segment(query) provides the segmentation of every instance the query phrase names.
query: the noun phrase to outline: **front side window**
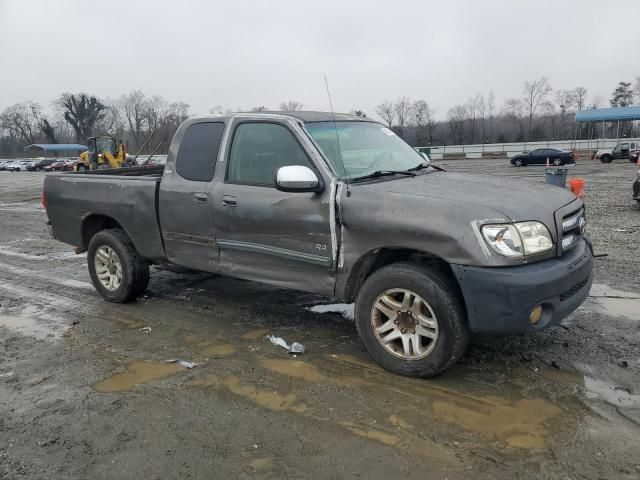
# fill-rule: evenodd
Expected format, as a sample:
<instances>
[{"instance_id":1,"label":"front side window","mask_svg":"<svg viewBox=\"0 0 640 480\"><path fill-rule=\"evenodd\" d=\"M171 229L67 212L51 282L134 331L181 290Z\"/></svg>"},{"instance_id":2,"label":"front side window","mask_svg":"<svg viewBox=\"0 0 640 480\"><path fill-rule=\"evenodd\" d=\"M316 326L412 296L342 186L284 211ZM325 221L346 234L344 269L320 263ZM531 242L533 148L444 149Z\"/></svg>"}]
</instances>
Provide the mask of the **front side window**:
<instances>
[{"instance_id":1,"label":"front side window","mask_svg":"<svg viewBox=\"0 0 640 480\"><path fill-rule=\"evenodd\" d=\"M275 186L275 178L277 170L282 166L299 165L313 167L306 154L293 135L287 128L281 125L272 123L243 123L236 128L231 149L227 174L227 182L234 183L267 186Z\"/></svg>"},{"instance_id":2,"label":"front side window","mask_svg":"<svg viewBox=\"0 0 640 480\"><path fill-rule=\"evenodd\" d=\"M189 126L185 132L180 144L180 148L176 160L176 172L183 178L189 180L207 182L212 180L214 174L215 166L222 137L224 130L224 123L220 122L207 122L203 123L196 123Z\"/></svg>"},{"instance_id":3,"label":"front side window","mask_svg":"<svg viewBox=\"0 0 640 480\"><path fill-rule=\"evenodd\" d=\"M336 173L343 178L349 179L371 174L376 171L393 170L406 170L425 162L424 158L410 146L389 129L377 123L356 121L340 121L336 122L311 122L306 124L305 128L322 150L325 156L332 164Z\"/></svg>"}]
</instances>

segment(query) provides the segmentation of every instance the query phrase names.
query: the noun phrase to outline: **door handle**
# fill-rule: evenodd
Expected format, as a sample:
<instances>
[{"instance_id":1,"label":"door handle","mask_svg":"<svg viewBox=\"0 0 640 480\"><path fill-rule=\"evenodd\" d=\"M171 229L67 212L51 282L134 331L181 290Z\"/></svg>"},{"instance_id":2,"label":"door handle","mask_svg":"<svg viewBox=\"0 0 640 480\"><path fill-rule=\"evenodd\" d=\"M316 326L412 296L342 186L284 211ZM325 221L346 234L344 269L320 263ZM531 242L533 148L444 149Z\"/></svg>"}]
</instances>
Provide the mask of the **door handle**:
<instances>
[{"instance_id":1,"label":"door handle","mask_svg":"<svg viewBox=\"0 0 640 480\"><path fill-rule=\"evenodd\" d=\"M204 193L195 193L193 196L193 200L197 202L199 202L206 203L208 200L208 194Z\"/></svg>"},{"instance_id":2,"label":"door handle","mask_svg":"<svg viewBox=\"0 0 640 480\"><path fill-rule=\"evenodd\" d=\"M222 198L222 206L232 207L236 207L237 206L237 202L235 197L231 195L223 195Z\"/></svg>"}]
</instances>

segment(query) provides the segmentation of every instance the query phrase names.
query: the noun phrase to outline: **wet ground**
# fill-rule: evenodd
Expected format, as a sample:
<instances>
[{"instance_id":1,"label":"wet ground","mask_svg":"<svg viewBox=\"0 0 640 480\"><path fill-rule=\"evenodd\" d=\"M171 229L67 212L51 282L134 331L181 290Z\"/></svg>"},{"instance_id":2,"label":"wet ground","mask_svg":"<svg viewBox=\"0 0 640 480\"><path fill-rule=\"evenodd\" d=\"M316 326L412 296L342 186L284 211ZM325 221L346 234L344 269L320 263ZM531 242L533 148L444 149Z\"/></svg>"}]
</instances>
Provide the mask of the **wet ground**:
<instances>
[{"instance_id":1,"label":"wet ground","mask_svg":"<svg viewBox=\"0 0 640 480\"><path fill-rule=\"evenodd\" d=\"M503 338L476 337L463 361L440 378L427 381L394 376L373 363L357 338L349 305L329 305L333 300L217 276L154 269L148 295L134 304L116 305L103 302L90 285L85 256L72 254L71 248L50 239L44 226L45 215L39 204L43 174L0 172L0 479L344 478L494 478L638 479L640 475L640 209L630 198L635 167L625 162L604 165L584 160L571 172L586 179L589 226L597 252L610 254L596 261L596 283L587 302L559 326L535 335ZM505 161L477 161L449 162L449 169L489 175L526 175L533 182L542 182L542 168L508 168ZM295 358L263 338L268 332L305 345L307 352ZM199 364L192 369L168 360L185 360Z\"/></svg>"}]
</instances>

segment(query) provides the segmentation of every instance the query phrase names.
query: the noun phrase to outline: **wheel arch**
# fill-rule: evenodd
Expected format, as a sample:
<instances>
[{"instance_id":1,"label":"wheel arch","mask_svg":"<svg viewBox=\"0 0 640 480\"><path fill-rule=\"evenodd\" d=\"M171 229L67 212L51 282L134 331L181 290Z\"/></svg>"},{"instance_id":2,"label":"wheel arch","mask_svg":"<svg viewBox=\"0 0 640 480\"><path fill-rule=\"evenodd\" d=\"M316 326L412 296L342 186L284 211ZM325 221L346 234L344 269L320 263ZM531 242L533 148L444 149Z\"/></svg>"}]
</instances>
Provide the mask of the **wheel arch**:
<instances>
[{"instance_id":1,"label":"wheel arch","mask_svg":"<svg viewBox=\"0 0 640 480\"><path fill-rule=\"evenodd\" d=\"M361 287L367 278L376 271L385 266L390 264L404 261L414 263L436 269L451 280L452 285L454 285L466 310L466 306L457 280L448 262L436 255L429 252L414 249L398 247L384 247L368 251L362 255L355 263L345 284L343 294L345 301L350 302L354 301Z\"/></svg>"},{"instance_id":2,"label":"wheel arch","mask_svg":"<svg viewBox=\"0 0 640 480\"><path fill-rule=\"evenodd\" d=\"M121 224L111 217L101 214L91 214L82 219L81 236L82 243L80 246L80 251L86 251L90 242L94 235L103 230L117 228L122 230L131 238Z\"/></svg>"}]
</instances>

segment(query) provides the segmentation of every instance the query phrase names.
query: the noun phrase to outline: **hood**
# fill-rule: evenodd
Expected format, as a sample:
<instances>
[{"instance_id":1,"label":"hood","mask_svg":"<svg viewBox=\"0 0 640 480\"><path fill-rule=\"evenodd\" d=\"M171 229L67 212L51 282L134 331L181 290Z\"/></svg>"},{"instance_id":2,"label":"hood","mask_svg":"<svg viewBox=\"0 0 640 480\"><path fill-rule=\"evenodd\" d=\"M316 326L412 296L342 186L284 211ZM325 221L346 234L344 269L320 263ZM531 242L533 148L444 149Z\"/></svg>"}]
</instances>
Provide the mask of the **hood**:
<instances>
[{"instance_id":1,"label":"hood","mask_svg":"<svg viewBox=\"0 0 640 480\"><path fill-rule=\"evenodd\" d=\"M503 214L513 221L539 220L545 223L551 229L555 224L553 212L577 199L569 190L543 183L536 177L528 181L510 177L475 174L441 172L420 174L415 177L399 177L389 180L360 185L375 192L382 194L386 192L416 197L433 198L458 203L468 204L467 208L472 210L474 206L490 208Z\"/></svg>"}]
</instances>

